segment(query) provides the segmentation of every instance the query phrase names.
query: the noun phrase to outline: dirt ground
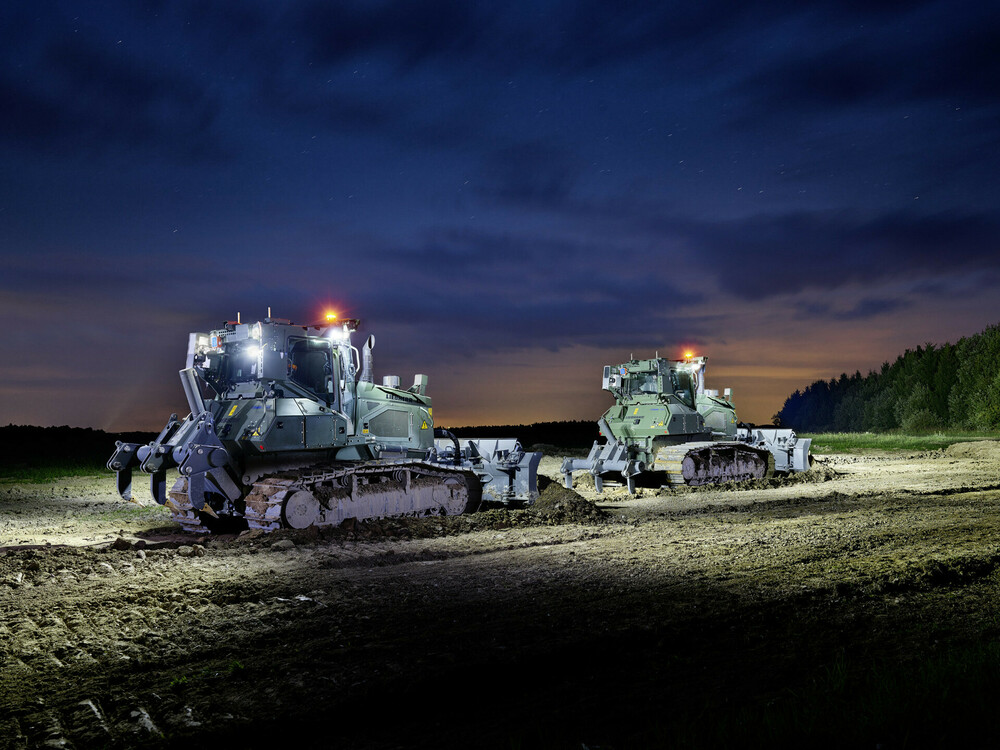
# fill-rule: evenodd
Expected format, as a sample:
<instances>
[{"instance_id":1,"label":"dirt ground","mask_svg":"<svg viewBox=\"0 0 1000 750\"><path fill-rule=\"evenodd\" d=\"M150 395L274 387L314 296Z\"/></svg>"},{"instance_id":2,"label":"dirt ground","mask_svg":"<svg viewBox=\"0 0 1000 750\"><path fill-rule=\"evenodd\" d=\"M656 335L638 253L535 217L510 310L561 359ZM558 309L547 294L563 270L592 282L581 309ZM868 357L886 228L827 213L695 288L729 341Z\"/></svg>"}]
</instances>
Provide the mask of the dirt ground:
<instances>
[{"instance_id":1,"label":"dirt ground","mask_svg":"<svg viewBox=\"0 0 1000 750\"><path fill-rule=\"evenodd\" d=\"M577 486L579 496L552 483L531 511L496 510L450 519L391 520L342 529L203 538L175 533L164 508L118 500L112 476L64 479L49 485L0 484L0 749L110 747L498 747L629 748L741 744L739 730L718 725L744 708L787 706L829 685L836 670L909 665L962 646L996 642L1000 633L1000 442L980 442L914 455L823 456L809 475L706 490L605 490ZM871 747L921 746L920 726L872 737ZM557 479L559 460L546 456L541 473ZM801 726L802 738L832 724Z\"/></svg>"}]
</instances>

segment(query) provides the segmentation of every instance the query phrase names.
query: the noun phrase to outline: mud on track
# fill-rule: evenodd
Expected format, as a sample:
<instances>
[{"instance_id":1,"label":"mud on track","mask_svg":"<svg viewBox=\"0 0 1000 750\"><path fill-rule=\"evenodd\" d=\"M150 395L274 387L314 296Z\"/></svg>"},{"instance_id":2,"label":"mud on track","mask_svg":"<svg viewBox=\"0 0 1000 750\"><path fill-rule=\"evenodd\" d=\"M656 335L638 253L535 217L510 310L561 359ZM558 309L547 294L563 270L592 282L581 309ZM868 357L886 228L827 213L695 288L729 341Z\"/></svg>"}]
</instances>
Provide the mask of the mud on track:
<instances>
[{"instance_id":1,"label":"mud on track","mask_svg":"<svg viewBox=\"0 0 1000 750\"><path fill-rule=\"evenodd\" d=\"M115 498L111 477L65 480L52 485L0 486L0 748L81 747L272 747L643 747L668 744L674 737L698 738L720 711L790 700L837 664L906 664L954 646L997 640L1000 549L1000 445L978 442L915 456L825 457L819 472L800 481L698 491L595 492L580 488L602 511L553 485L536 511L501 511L451 519L393 520L341 530L201 539L177 535L162 508L126 504ZM541 470L555 478L559 461L546 457Z\"/></svg>"}]
</instances>

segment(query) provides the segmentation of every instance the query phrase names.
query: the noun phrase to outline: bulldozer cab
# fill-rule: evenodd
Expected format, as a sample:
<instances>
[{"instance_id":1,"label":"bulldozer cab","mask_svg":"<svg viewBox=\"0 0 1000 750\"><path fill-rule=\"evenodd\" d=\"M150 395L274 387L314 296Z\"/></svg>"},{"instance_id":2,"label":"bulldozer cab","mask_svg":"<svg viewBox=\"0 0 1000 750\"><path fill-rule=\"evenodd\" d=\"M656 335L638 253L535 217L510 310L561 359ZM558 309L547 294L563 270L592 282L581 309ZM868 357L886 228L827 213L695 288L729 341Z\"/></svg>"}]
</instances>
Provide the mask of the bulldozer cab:
<instances>
[{"instance_id":1,"label":"bulldozer cab","mask_svg":"<svg viewBox=\"0 0 1000 750\"><path fill-rule=\"evenodd\" d=\"M213 377L216 384L227 386L258 380L258 349L250 344L229 346L226 352L209 359L206 368Z\"/></svg>"},{"instance_id":2,"label":"bulldozer cab","mask_svg":"<svg viewBox=\"0 0 1000 750\"><path fill-rule=\"evenodd\" d=\"M657 375L650 373L638 373L629 379L629 393L633 396L641 396L644 394L650 394L654 395L659 392L657 380Z\"/></svg>"},{"instance_id":3,"label":"bulldozer cab","mask_svg":"<svg viewBox=\"0 0 1000 750\"><path fill-rule=\"evenodd\" d=\"M664 378L665 384L665 392L673 394L683 403L687 406L693 409L695 408L695 386L694 381L690 373L682 370L671 369L668 376Z\"/></svg>"},{"instance_id":4,"label":"bulldozer cab","mask_svg":"<svg viewBox=\"0 0 1000 750\"><path fill-rule=\"evenodd\" d=\"M338 391L338 375L335 358L329 341L315 338L289 339L287 358L288 380L332 404L336 399Z\"/></svg>"},{"instance_id":5,"label":"bulldozer cab","mask_svg":"<svg viewBox=\"0 0 1000 750\"><path fill-rule=\"evenodd\" d=\"M670 401L672 397L691 409L695 409L696 385L693 374L684 369L668 366L666 360L652 360L639 365L645 369L637 369L634 362L630 366L618 366L616 375L621 379L621 393L628 399L634 401L648 401L659 398ZM614 376L609 374L605 376L606 381Z\"/></svg>"}]
</instances>

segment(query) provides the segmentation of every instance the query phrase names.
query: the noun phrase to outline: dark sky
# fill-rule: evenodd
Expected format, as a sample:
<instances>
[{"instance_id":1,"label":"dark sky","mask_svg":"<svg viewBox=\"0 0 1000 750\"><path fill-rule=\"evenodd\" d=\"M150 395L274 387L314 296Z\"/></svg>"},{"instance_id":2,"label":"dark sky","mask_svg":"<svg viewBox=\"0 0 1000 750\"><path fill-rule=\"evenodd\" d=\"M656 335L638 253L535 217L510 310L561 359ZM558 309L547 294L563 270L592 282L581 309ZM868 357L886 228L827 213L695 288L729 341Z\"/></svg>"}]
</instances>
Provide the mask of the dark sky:
<instances>
[{"instance_id":1,"label":"dark sky","mask_svg":"<svg viewBox=\"0 0 1000 750\"><path fill-rule=\"evenodd\" d=\"M121 1L8 3L0 12L0 311L3 315L0 422L158 429L171 411L186 411L176 371L183 366L188 331L210 329L226 319L280 316L309 323L330 305L377 334L376 375L428 373L438 422L450 425L595 418L610 402L599 386L602 365L657 351L676 357L686 345L710 357L709 387L733 386L742 419L766 422L791 391L821 377L877 367L909 346L957 340L1000 320L1000 73L998 5L980 2L528 2Z\"/></svg>"}]
</instances>

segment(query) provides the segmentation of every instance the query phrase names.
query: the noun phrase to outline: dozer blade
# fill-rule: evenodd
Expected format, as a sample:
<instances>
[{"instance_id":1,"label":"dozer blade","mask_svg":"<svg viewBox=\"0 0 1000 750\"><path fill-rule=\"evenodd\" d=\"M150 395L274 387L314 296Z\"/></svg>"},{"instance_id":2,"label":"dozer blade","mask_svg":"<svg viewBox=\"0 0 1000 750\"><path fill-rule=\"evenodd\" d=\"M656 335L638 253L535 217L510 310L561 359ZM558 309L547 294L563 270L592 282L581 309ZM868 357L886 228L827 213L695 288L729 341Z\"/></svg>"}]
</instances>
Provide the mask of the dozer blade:
<instances>
[{"instance_id":1,"label":"dozer blade","mask_svg":"<svg viewBox=\"0 0 1000 750\"><path fill-rule=\"evenodd\" d=\"M586 471L592 475L597 493L603 492L603 479L606 474L619 473L631 494L635 494L635 478L645 470L643 462L634 458L628 446L615 440L611 440L604 444L594 443L587 459L565 458L561 467L565 487L573 489L572 473L576 471Z\"/></svg>"}]
</instances>

